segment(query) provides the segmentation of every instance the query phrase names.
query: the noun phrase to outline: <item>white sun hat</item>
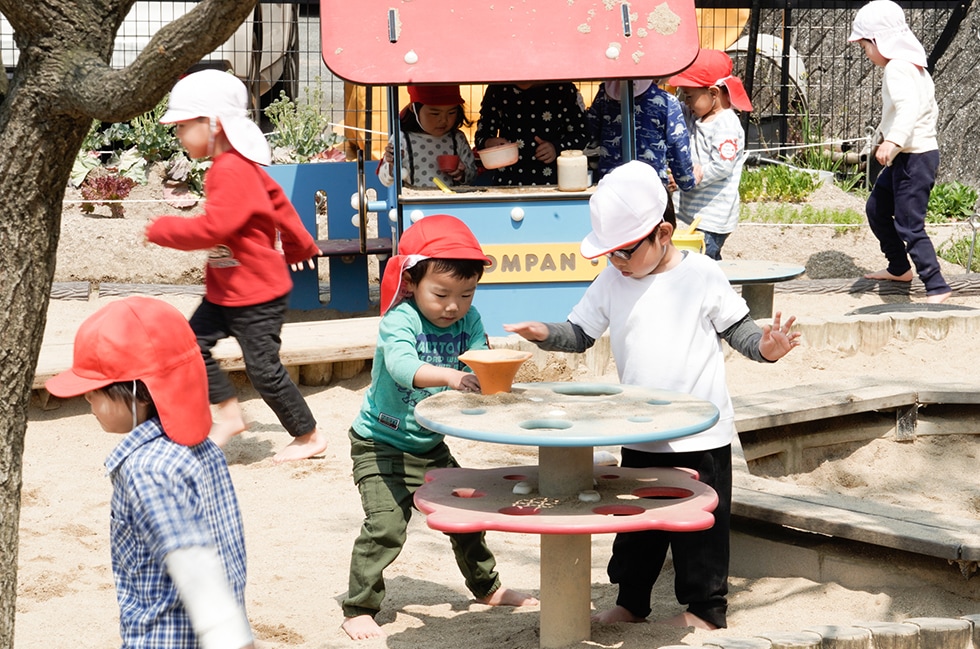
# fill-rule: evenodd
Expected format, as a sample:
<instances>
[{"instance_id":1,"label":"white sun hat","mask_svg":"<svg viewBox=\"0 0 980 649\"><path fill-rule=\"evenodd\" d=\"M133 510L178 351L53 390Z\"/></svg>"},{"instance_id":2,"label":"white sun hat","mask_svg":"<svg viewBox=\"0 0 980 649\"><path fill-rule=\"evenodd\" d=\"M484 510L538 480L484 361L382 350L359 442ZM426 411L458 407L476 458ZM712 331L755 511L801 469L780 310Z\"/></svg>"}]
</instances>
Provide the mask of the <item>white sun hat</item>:
<instances>
[{"instance_id":1,"label":"white sun hat","mask_svg":"<svg viewBox=\"0 0 980 649\"><path fill-rule=\"evenodd\" d=\"M650 234L663 219L668 199L666 190L657 172L648 164L634 160L615 168L600 180L589 202L592 230L579 245L583 258L592 259L634 244Z\"/></svg>"},{"instance_id":2,"label":"white sun hat","mask_svg":"<svg viewBox=\"0 0 980 649\"><path fill-rule=\"evenodd\" d=\"M861 8L855 16L848 41L852 42L864 39L874 42L882 56L889 60L894 59L903 60L924 68L928 65L927 55L921 43L908 27L903 9L896 3L891 0L873 0Z\"/></svg>"},{"instance_id":3,"label":"white sun hat","mask_svg":"<svg viewBox=\"0 0 980 649\"><path fill-rule=\"evenodd\" d=\"M246 158L261 165L269 165L271 161L271 150L263 132L250 118L247 111L248 92L241 80L229 73L212 69L192 73L180 79L171 90L166 113L161 117L160 122L166 124L204 117L215 117L219 119L226 136L233 148Z\"/></svg>"}]
</instances>

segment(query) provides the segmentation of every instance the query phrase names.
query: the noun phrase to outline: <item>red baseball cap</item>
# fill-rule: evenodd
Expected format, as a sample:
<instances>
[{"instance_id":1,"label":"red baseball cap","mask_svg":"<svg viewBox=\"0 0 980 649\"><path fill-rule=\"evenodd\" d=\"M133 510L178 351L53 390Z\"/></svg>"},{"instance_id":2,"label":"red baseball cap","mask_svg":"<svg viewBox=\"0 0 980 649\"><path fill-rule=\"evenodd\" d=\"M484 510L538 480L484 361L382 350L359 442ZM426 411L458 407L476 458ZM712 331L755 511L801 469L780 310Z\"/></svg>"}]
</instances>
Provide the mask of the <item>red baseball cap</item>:
<instances>
[{"instance_id":1,"label":"red baseball cap","mask_svg":"<svg viewBox=\"0 0 980 649\"><path fill-rule=\"evenodd\" d=\"M407 86L410 101L430 105L435 105L446 106L463 104L464 102L460 92L460 87L457 83L450 85L411 85Z\"/></svg>"},{"instance_id":2,"label":"red baseball cap","mask_svg":"<svg viewBox=\"0 0 980 649\"><path fill-rule=\"evenodd\" d=\"M444 259L466 259L483 261L487 265L493 262L483 253L481 246L472 232L458 217L443 214L424 217L405 230L399 241L398 254L390 258L386 264L381 286L381 313L383 314L401 299L401 280L404 271L409 269L422 260L431 258Z\"/></svg>"},{"instance_id":3,"label":"red baseball cap","mask_svg":"<svg viewBox=\"0 0 980 649\"><path fill-rule=\"evenodd\" d=\"M724 86L728 91L732 106L740 110L748 112L752 110L751 102L740 79L732 75L733 63L729 55L721 50L701 49L693 63L686 69L670 78L667 83L672 86L679 88L687 87L692 88L709 88L713 86Z\"/></svg>"},{"instance_id":4,"label":"red baseball cap","mask_svg":"<svg viewBox=\"0 0 980 649\"><path fill-rule=\"evenodd\" d=\"M86 319L75 335L72 368L48 380L45 385L48 392L59 397L74 397L119 382L142 380L150 393L165 433L173 441L188 446L198 445L208 437L212 423L208 395L208 384L204 362L196 338L185 317L172 305L153 298L134 296L109 303Z\"/></svg>"}]
</instances>

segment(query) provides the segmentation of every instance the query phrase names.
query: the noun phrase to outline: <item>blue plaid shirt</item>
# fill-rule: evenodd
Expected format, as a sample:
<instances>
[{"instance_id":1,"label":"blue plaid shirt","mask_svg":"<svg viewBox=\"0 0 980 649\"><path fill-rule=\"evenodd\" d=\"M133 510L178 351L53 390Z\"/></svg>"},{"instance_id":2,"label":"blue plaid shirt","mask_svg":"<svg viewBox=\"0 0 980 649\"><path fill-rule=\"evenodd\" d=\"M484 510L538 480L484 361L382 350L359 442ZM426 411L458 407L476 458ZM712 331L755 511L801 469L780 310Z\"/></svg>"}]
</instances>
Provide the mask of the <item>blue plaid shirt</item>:
<instances>
[{"instance_id":1,"label":"blue plaid shirt","mask_svg":"<svg viewBox=\"0 0 980 649\"><path fill-rule=\"evenodd\" d=\"M120 612L120 631L124 648L185 649L199 646L190 621L164 563L165 556L176 549L190 547L216 547L221 557L229 583L239 603L244 606L246 563L243 528L237 501L223 452L210 439L194 447L181 446L165 436L158 419L152 418L131 431L107 458L105 464L113 486L111 505L111 552Z\"/></svg>"}]
</instances>

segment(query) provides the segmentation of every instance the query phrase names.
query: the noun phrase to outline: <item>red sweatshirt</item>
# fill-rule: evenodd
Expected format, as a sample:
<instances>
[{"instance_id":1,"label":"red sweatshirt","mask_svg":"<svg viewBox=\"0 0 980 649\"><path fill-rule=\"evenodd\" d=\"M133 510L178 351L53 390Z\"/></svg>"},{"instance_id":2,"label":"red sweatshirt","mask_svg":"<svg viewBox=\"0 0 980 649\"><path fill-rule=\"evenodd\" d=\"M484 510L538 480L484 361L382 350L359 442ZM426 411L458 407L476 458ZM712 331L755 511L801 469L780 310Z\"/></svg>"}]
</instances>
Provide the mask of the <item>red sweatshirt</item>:
<instances>
[{"instance_id":1,"label":"red sweatshirt","mask_svg":"<svg viewBox=\"0 0 980 649\"><path fill-rule=\"evenodd\" d=\"M183 250L210 249L205 276L206 300L224 306L247 306L262 303L286 295L292 287L288 266L318 255L319 250L280 186L259 166L234 151L229 151L216 157L205 178L205 195L204 214L196 217L165 216L154 221L147 231L148 240L158 245ZM281 235L282 253L276 249L277 232Z\"/></svg>"}]
</instances>

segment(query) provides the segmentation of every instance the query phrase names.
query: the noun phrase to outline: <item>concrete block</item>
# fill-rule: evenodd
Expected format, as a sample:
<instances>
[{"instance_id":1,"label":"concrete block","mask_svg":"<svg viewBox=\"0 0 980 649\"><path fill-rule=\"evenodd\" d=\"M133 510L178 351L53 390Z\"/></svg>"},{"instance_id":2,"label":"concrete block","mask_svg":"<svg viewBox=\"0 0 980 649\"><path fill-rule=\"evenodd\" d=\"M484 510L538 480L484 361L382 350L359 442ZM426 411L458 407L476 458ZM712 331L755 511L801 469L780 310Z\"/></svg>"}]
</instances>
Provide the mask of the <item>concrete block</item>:
<instances>
[{"instance_id":1,"label":"concrete block","mask_svg":"<svg viewBox=\"0 0 980 649\"><path fill-rule=\"evenodd\" d=\"M705 647L709 648L716 647L723 649L771 649L772 645L769 641L761 637L747 638L720 637L715 639L711 639L704 642Z\"/></svg>"},{"instance_id":2,"label":"concrete block","mask_svg":"<svg viewBox=\"0 0 980 649\"><path fill-rule=\"evenodd\" d=\"M366 361L362 360L354 360L350 361L342 361L334 363L333 370L333 374L337 380L345 380L350 379L356 376L365 369Z\"/></svg>"},{"instance_id":3,"label":"concrete block","mask_svg":"<svg viewBox=\"0 0 980 649\"><path fill-rule=\"evenodd\" d=\"M913 624L884 622L864 622L853 625L858 627L870 629L875 649L919 649L919 627Z\"/></svg>"},{"instance_id":4,"label":"concrete block","mask_svg":"<svg viewBox=\"0 0 980 649\"><path fill-rule=\"evenodd\" d=\"M923 617L906 619L905 623L919 626L919 649L970 649L971 645L973 627L969 620L950 618Z\"/></svg>"},{"instance_id":5,"label":"concrete block","mask_svg":"<svg viewBox=\"0 0 980 649\"><path fill-rule=\"evenodd\" d=\"M803 631L804 632L780 632L759 634L761 637L769 641L771 645L771 649L821 649L823 637L819 633Z\"/></svg>"},{"instance_id":6,"label":"concrete block","mask_svg":"<svg viewBox=\"0 0 980 649\"><path fill-rule=\"evenodd\" d=\"M302 385L313 386L325 386L329 384L333 377L333 363L328 362L326 363L317 363L300 366L300 380Z\"/></svg>"},{"instance_id":7,"label":"concrete block","mask_svg":"<svg viewBox=\"0 0 980 649\"><path fill-rule=\"evenodd\" d=\"M980 648L980 622L980 614L975 614L971 615L961 616L961 619L966 620L971 623L972 644L974 648Z\"/></svg>"},{"instance_id":8,"label":"concrete block","mask_svg":"<svg viewBox=\"0 0 980 649\"><path fill-rule=\"evenodd\" d=\"M825 625L805 628L804 631L814 632L822 637L822 649L873 649L872 634L868 629L851 626Z\"/></svg>"}]
</instances>

